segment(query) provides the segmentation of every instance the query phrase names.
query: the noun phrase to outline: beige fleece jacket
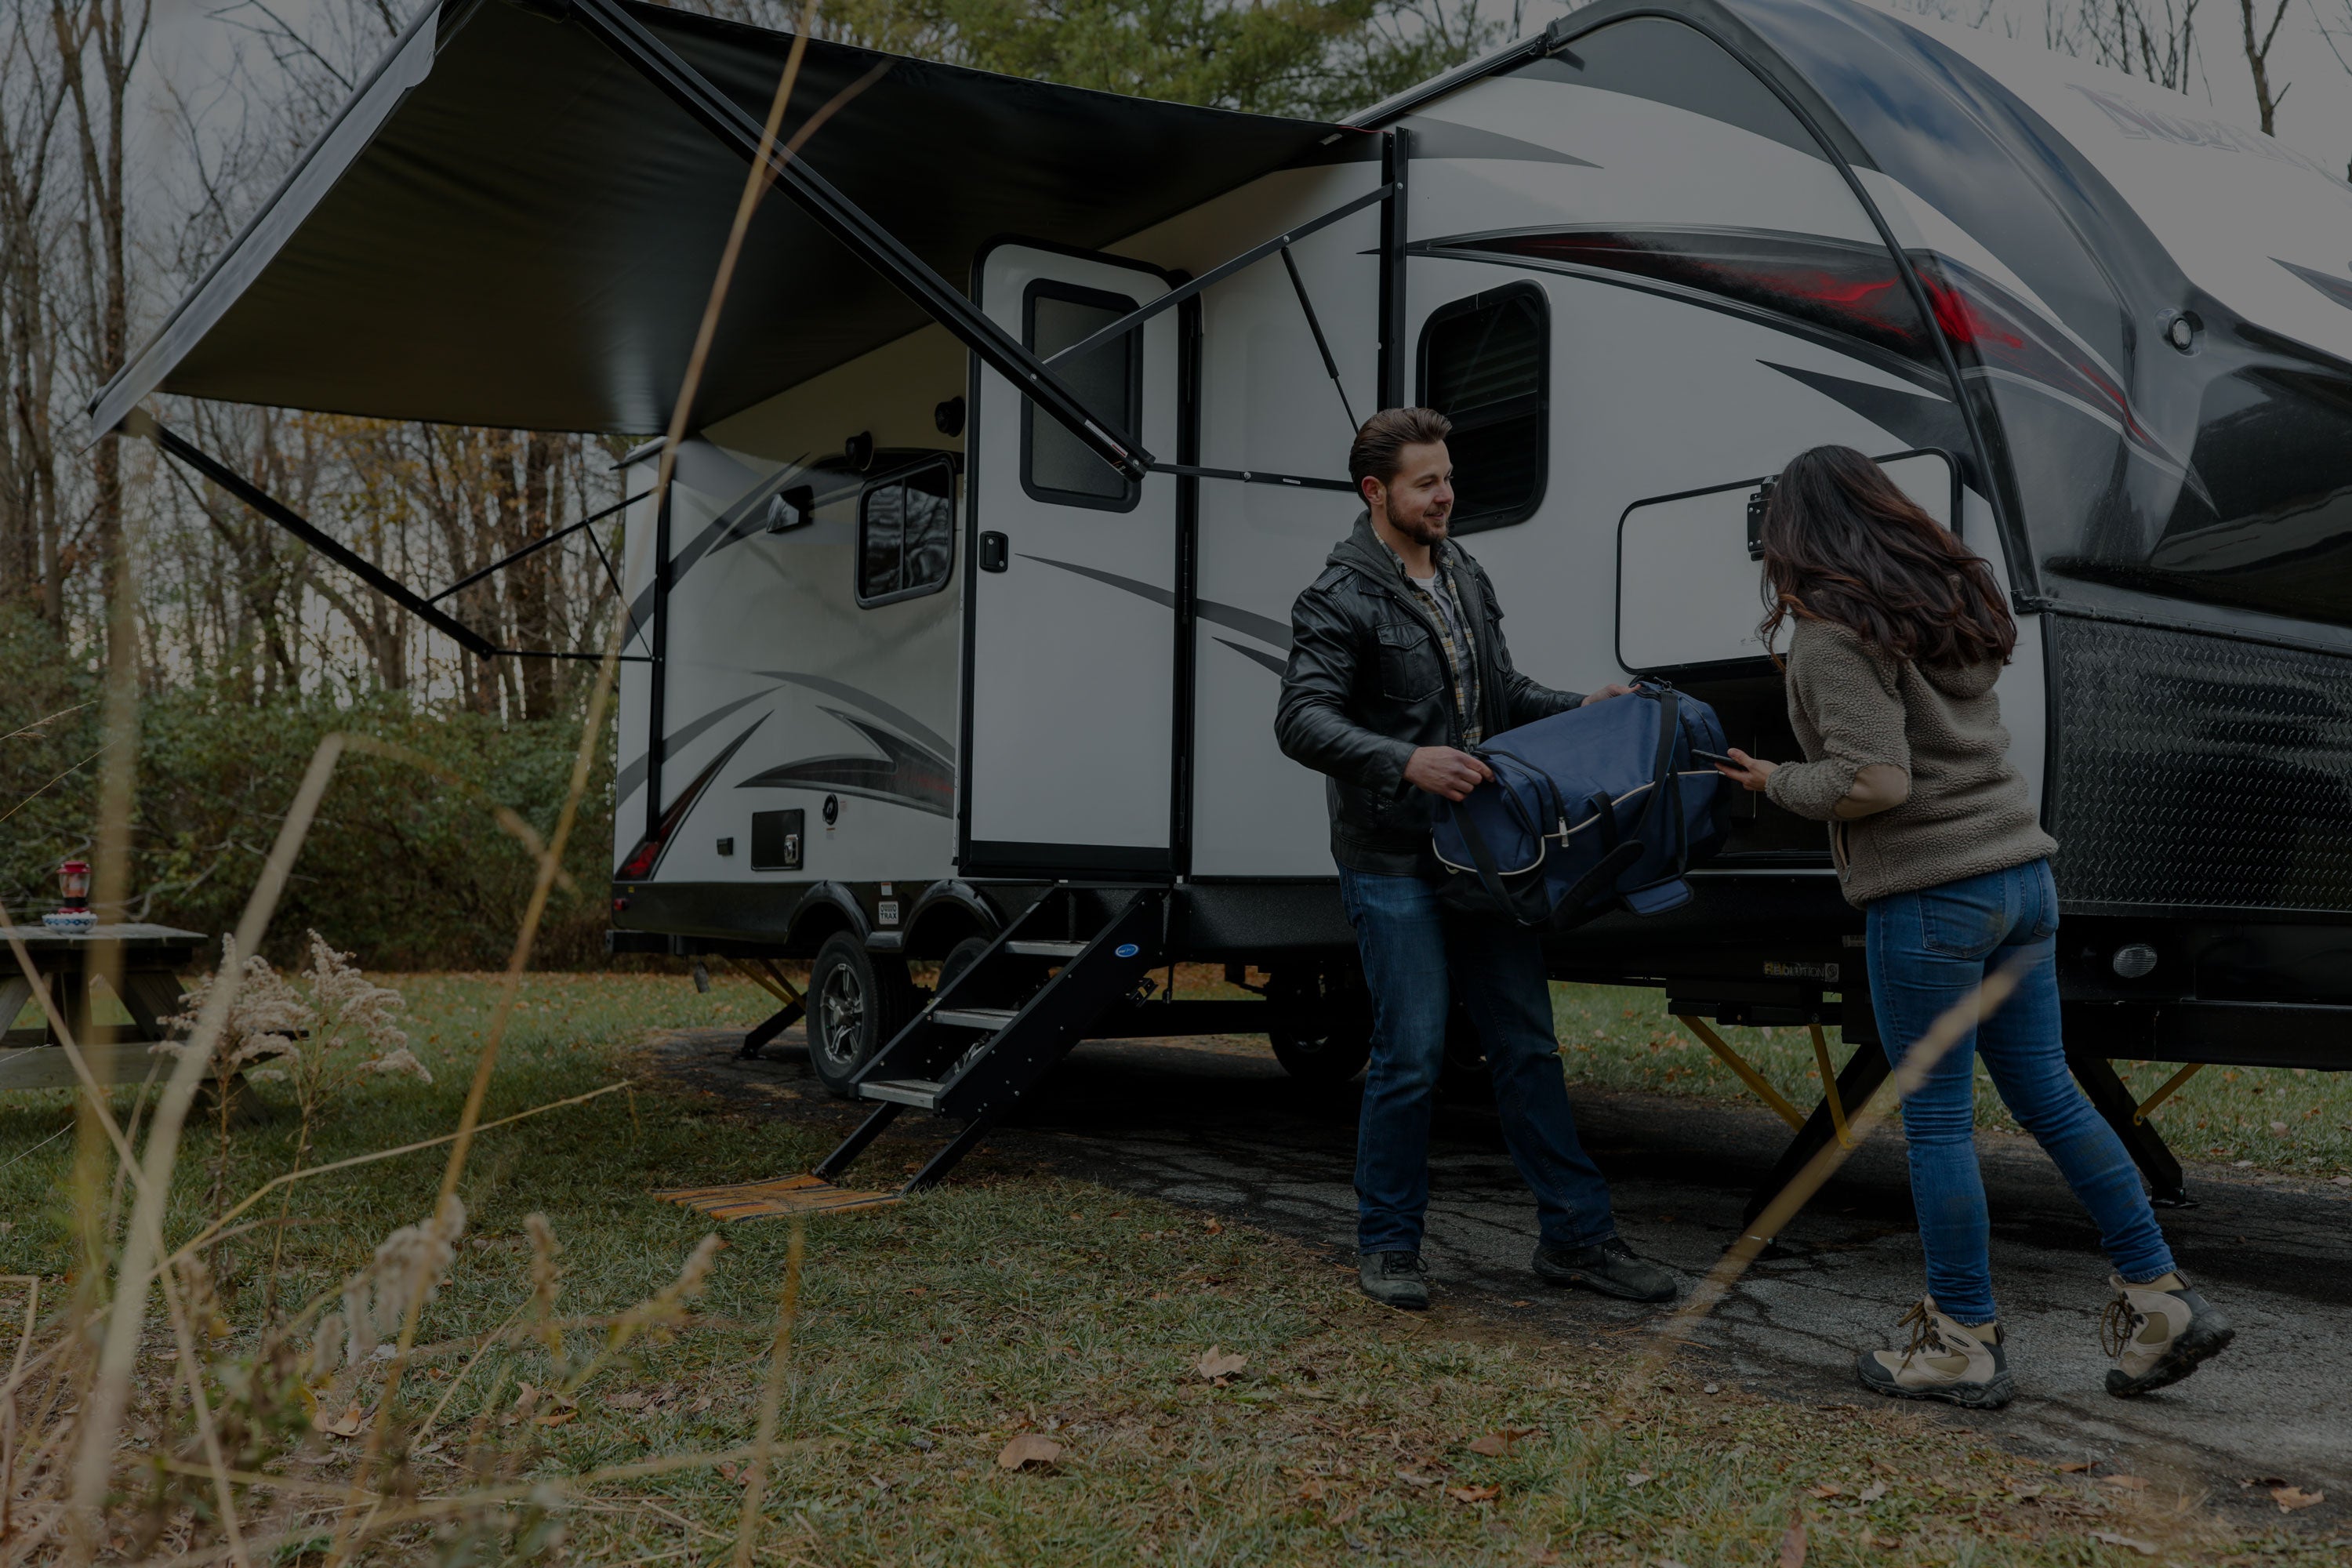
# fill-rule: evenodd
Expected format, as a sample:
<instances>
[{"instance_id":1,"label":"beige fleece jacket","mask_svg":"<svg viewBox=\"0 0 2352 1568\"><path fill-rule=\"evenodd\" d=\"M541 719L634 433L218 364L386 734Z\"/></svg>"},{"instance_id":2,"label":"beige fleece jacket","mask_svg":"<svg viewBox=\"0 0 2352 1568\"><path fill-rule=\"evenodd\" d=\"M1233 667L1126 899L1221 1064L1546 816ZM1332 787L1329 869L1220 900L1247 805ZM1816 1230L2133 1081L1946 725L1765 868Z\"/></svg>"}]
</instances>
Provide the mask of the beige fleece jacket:
<instances>
[{"instance_id":1,"label":"beige fleece jacket","mask_svg":"<svg viewBox=\"0 0 2352 1568\"><path fill-rule=\"evenodd\" d=\"M1993 660L1958 669L1924 669L1871 647L1842 625L1804 619L1793 632L1787 661L1787 707L1806 762L1781 765L1770 775L1768 795L1799 816L1828 823L1843 894L1853 906L2021 865L2055 853L2057 843L2041 828L2023 778L2008 761L2009 738L1993 689L2001 666Z\"/></svg>"}]
</instances>

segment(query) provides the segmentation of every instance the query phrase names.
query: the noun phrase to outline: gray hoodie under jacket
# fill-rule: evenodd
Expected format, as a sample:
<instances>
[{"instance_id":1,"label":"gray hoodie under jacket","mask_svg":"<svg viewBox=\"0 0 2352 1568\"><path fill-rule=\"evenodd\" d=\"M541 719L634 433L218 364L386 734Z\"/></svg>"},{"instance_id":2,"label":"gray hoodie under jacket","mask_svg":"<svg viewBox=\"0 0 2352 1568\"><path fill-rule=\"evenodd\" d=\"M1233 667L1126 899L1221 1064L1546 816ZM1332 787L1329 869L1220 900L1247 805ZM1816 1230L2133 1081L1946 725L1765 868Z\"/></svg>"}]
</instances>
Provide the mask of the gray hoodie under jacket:
<instances>
[{"instance_id":1,"label":"gray hoodie under jacket","mask_svg":"<svg viewBox=\"0 0 2352 1568\"><path fill-rule=\"evenodd\" d=\"M1788 714L1808 761L1781 765L1769 776L1769 799L1802 817L1827 822L1843 894L1858 909L1878 900L2024 865L2055 853L2057 842L2041 828L2023 778L2008 761L2009 738L1993 689L2002 665L1997 659L1962 668L1926 669L1878 649L1839 624L1801 619L1794 629L1787 658ZM1840 812L1864 768L1898 768L1908 779L1907 795L1890 808L1860 816Z\"/></svg>"}]
</instances>

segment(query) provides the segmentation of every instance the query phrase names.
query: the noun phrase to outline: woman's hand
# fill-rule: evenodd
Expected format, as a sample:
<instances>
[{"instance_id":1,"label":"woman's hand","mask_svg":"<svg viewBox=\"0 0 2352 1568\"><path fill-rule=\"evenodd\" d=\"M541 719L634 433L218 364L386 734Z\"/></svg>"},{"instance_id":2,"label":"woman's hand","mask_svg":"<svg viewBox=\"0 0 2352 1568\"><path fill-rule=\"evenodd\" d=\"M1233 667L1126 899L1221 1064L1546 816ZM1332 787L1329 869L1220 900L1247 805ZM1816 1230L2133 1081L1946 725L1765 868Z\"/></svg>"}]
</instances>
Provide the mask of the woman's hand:
<instances>
[{"instance_id":1,"label":"woman's hand","mask_svg":"<svg viewBox=\"0 0 2352 1568\"><path fill-rule=\"evenodd\" d=\"M1727 748L1727 753L1739 763L1738 769L1718 764L1717 771L1754 794L1767 791L1770 776L1780 764L1755 758L1737 748Z\"/></svg>"},{"instance_id":2,"label":"woman's hand","mask_svg":"<svg viewBox=\"0 0 2352 1568\"><path fill-rule=\"evenodd\" d=\"M1580 706L1590 706L1598 702L1626 695L1633 694L1634 688L1620 683L1612 682L1605 685L1584 697Z\"/></svg>"}]
</instances>

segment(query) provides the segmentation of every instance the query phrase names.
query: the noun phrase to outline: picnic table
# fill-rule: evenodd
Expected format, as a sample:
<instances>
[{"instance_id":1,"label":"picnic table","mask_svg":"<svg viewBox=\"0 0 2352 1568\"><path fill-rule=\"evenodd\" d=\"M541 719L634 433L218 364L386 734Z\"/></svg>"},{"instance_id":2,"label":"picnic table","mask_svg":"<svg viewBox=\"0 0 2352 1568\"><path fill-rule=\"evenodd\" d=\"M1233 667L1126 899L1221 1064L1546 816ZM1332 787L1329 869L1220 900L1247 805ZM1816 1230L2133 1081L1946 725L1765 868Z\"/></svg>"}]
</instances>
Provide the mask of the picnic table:
<instances>
[{"instance_id":1,"label":"picnic table","mask_svg":"<svg viewBox=\"0 0 2352 1568\"><path fill-rule=\"evenodd\" d=\"M32 924L0 929L0 935L20 941L93 1072L102 1081L138 1081L158 1063L149 1047L170 1035L163 1019L180 1011L184 973L209 966L200 952L211 941L200 933L153 924L122 922L73 932ZM45 1015L32 1027L13 1028L18 1015L34 997L32 984L10 953L0 956L0 1089L70 1087L79 1081ZM129 1025L94 1023L91 977L107 972L112 991L131 1019Z\"/></svg>"}]
</instances>

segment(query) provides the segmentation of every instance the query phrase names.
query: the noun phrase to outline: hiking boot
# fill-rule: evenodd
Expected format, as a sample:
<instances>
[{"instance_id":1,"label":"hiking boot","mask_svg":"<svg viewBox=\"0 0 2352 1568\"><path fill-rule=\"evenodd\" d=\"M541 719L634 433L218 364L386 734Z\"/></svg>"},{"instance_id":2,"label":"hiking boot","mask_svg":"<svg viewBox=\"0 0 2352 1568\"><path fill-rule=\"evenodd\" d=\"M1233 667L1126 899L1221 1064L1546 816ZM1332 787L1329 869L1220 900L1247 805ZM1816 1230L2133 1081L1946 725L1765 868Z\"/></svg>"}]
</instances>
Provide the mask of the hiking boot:
<instances>
[{"instance_id":1,"label":"hiking boot","mask_svg":"<svg viewBox=\"0 0 2352 1568\"><path fill-rule=\"evenodd\" d=\"M1621 1238L1613 1237L1597 1245L1580 1248L1563 1248L1539 1244L1532 1256L1530 1268L1547 1283L1581 1287L1621 1299L1647 1302L1671 1301L1680 1292L1675 1278L1668 1269L1637 1258Z\"/></svg>"},{"instance_id":2,"label":"hiking boot","mask_svg":"<svg viewBox=\"0 0 2352 1568\"><path fill-rule=\"evenodd\" d=\"M1427 1310L1431 1301L1427 1269L1417 1252L1387 1251L1362 1255L1360 1259L1360 1286L1365 1294L1389 1306L1408 1310Z\"/></svg>"},{"instance_id":3,"label":"hiking boot","mask_svg":"<svg viewBox=\"0 0 2352 1568\"><path fill-rule=\"evenodd\" d=\"M1885 1350L1862 1353L1855 1363L1859 1381L1874 1391L1898 1398L1938 1400L1971 1408L1998 1409L2009 1404L2014 1393L1997 1322L1966 1327L1936 1308L1932 1296L1915 1303L1897 1323L1913 1329L1907 1348L1900 1352Z\"/></svg>"},{"instance_id":4,"label":"hiking boot","mask_svg":"<svg viewBox=\"0 0 2352 1568\"><path fill-rule=\"evenodd\" d=\"M2209 1305L2180 1273L2173 1272L2142 1284L2126 1283L2117 1274L2109 1276L2116 1296L2104 1311L2101 1325L2103 1348L2119 1362L2106 1375L2105 1388L2111 1396L2129 1397L2181 1381L2231 1342L2236 1331L2224 1316Z\"/></svg>"}]
</instances>

